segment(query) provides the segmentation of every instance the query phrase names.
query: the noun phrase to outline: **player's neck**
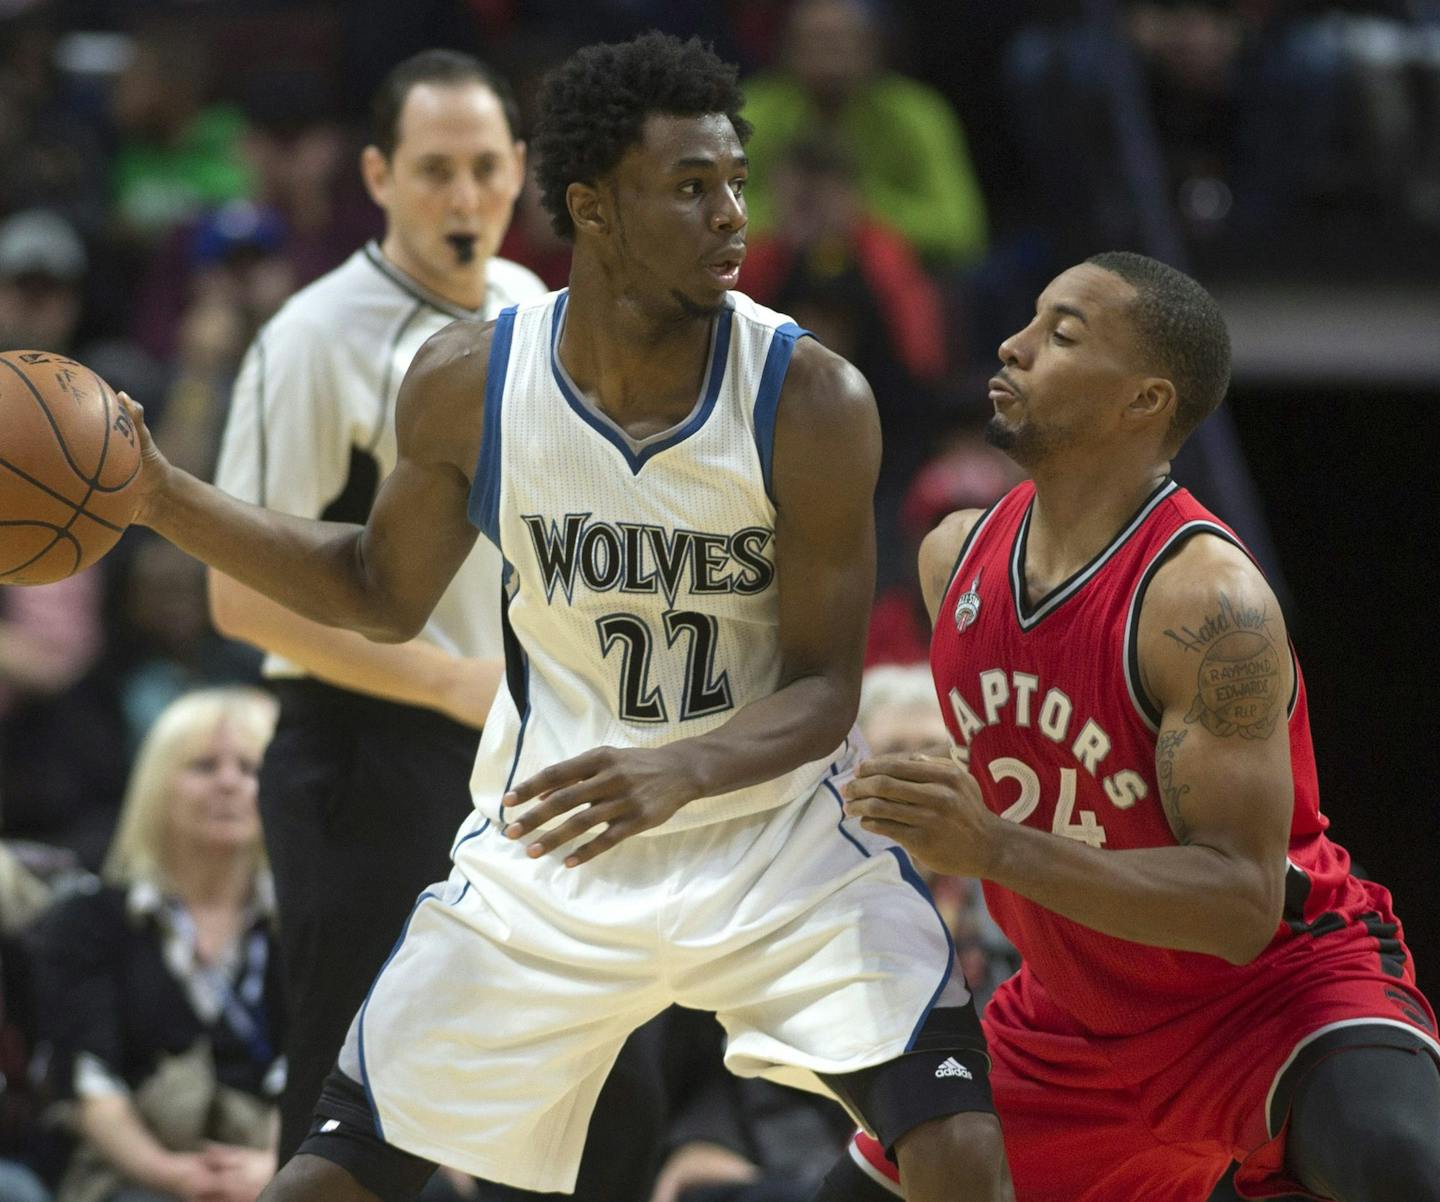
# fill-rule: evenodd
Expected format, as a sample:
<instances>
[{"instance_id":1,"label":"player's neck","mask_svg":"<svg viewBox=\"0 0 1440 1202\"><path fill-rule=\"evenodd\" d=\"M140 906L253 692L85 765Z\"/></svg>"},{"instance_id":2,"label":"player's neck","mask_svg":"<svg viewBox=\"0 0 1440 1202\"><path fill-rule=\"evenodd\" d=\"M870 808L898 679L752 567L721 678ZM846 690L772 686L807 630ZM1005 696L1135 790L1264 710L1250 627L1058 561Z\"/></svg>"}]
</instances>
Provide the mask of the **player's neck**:
<instances>
[{"instance_id":1,"label":"player's neck","mask_svg":"<svg viewBox=\"0 0 1440 1202\"><path fill-rule=\"evenodd\" d=\"M680 418L692 407L705 376L714 317L662 315L612 286L612 280L599 271L577 263L572 269L564 324L557 350L562 365L576 384L618 422L655 416Z\"/></svg>"},{"instance_id":2,"label":"player's neck","mask_svg":"<svg viewBox=\"0 0 1440 1202\"><path fill-rule=\"evenodd\" d=\"M1168 474L1169 463L1131 467L1119 466L1113 461L1090 464L1078 471L1073 464L1048 466L1034 471L1036 493L1026 543L1025 577L1030 589L1043 595L1049 587L1071 577L1106 547Z\"/></svg>"},{"instance_id":3,"label":"player's neck","mask_svg":"<svg viewBox=\"0 0 1440 1202\"><path fill-rule=\"evenodd\" d=\"M488 260L478 258L464 269L442 275L429 271L424 264L406 253L404 246L392 232L381 243L382 253L391 266L425 289L453 305L469 310L480 310L484 305L486 294L486 267Z\"/></svg>"}]
</instances>

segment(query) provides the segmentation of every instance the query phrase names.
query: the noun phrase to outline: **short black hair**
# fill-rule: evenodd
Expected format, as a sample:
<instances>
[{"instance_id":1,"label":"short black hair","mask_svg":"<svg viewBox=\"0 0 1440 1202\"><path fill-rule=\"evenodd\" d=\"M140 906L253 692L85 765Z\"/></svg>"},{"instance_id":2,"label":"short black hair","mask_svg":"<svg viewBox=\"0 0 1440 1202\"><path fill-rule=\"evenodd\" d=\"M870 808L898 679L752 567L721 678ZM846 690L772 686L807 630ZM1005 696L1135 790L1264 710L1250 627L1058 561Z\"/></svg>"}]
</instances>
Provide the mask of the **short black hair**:
<instances>
[{"instance_id":1,"label":"short black hair","mask_svg":"<svg viewBox=\"0 0 1440 1202\"><path fill-rule=\"evenodd\" d=\"M653 30L625 43L592 45L581 49L547 75L542 85L533 145L541 201L558 236L573 241L575 230L565 199L571 182L595 183L616 167L627 150L639 143L646 118L652 115L694 116L725 113L743 144L752 128L739 114L743 104L735 66L724 62L696 37L685 41Z\"/></svg>"},{"instance_id":2,"label":"short black hair","mask_svg":"<svg viewBox=\"0 0 1440 1202\"><path fill-rule=\"evenodd\" d=\"M1159 260L1133 252L1113 251L1092 256L1085 261L1119 276L1137 291L1131 312L1142 355L1172 380L1176 390L1176 404L1169 431L1172 449L1177 449L1222 402L1229 386L1231 370L1231 344L1224 318L1216 301L1195 279Z\"/></svg>"},{"instance_id":3,"label":"short black hair","mask_svg":"<svg viewBox=\"0 0 1440 1202\"><path fill-rule=\"evenodd\" d=\"M519 109L512 90L504 78L473 55L445 49L429 49L413 55L394 66L379 86L371 104L370 139L388 161L398 144L400 114L411 90L418 84L457 86L472 83L483 85L492 91L499 101L513 139L520 136Z\"/></svg>"}]
</instances>

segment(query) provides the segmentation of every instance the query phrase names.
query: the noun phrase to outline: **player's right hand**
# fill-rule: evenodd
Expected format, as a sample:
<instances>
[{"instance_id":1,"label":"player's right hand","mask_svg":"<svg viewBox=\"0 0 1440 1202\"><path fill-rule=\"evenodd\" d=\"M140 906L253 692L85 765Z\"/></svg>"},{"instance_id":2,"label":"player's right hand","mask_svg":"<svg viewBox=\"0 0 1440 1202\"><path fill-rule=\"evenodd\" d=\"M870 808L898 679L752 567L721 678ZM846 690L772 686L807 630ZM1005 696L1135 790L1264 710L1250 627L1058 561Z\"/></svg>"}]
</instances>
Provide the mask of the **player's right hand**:
<instances>
[{"instance_id":1,"label":"player's right hand","mask_svg":"<svg viewBox=\"0 0 1440 1202\"><path fill-rule=\"evenodd\" d=\"M698 798L702 793L678 744L657 748L625 748L599 747L537 773L508 792L501 801L507 810L532 801L536 803L504 828L505 837L517 840L570 812L579 810L554 829L547 830L526 849L531 857L541 856L603 825L603 830L570 852L565 859L566 868L574 868L636 833L660 825L687 803Z\"/></svg>"},{"instance_id":2,"label":"player's right hand","mask_svg":"<svg viewBox=\"0 0 1440 1202\"><path fill-rule=\"evenodd\" d=\"M171 466L155 444L144 418L143 407L122 390L117 395L124 412L134 427L140 440L141 472L133 487L140 492L140 501L132 522L141 525L151 525L158 497L162 491Z\"/></svg>"}]
</instances>

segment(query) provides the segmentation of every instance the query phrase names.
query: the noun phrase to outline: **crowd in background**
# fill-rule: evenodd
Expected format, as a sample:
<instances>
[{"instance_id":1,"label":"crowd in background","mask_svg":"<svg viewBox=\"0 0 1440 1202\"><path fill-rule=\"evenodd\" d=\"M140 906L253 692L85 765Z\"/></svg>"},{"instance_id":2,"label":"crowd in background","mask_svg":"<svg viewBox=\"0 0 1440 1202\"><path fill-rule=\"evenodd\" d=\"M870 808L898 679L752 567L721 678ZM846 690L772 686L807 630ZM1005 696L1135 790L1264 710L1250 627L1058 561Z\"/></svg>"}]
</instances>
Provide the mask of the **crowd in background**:
<instances>
[{"instance_id":1,"label":"crowd in background","mask_svg":"<svg viewBox=\"0 0 1440 1202\"><path fill-rule=\"evenodd\" d=\"M1034 293L1074 257L1121 245L1182 262L1208 280L1232 273L1352 279L1427 271L1440 241L1440 5L1430 0L1323 3L1304 0L1016 0L895 0L590 0L435 0L413 3L0 2L0 347L68 352L138 399L171 460L204 477L213 471L231 383L251 337L294 291L334 267L381 227L355 167L364 138L363 100L394 61L429 44L474 50L512 80L525 113L543 70L577 45L654 28L703 36L743 68L752 138L749 253L740 285L760 302L784 311L866 372L880 407L886 450L878 503L882 551L861 721L877 750L944 744L927 672L928 622L912 572L918 540L949 510L987 504L1015 482L1014 468L979 437L997 341L1026 320ZM201 759L240 797L267 723L255 651L217 636L208 618L202 567L161 541L133 531L99 567L53 586L0 590L0 952L5 1026L0 1031L0 1160L23 1161L68 1201L111 1197L53 1119L61 1070L32 1053L68 1024L98 1021L107 999L78 999L69 952L119 954L93 933L138 906L154 907L164 939L137 954L151 970L191 962L201 931L163 899L206 856L243 882L264 869L243 813L221 830L185 827L180 736L225 744ZM244 888L223 900L246 931L243 998L191 971L174 1014L250 1007L254 1040L216 1056L204 1081L184 1059L191 1031L151 1031L165 1046L165 1081L208 1092L230 1124L202 1133L227 1151L186 1162L192 1186L240 1201L263 1168L242 1149L265 1144L255 1116L282 1007L266 995L266 905ZM972 987L982 1000L1014 963L970 881L934 883ZM569 258L527 188L501 252L562 287ZM92 1067L132 1092L166 1093L118 1055ZM123 849L122 815L142 804L165 812ZM0 1197L44 1198L7 1184L0 1164Z\"/></svg>"}]
</instances>

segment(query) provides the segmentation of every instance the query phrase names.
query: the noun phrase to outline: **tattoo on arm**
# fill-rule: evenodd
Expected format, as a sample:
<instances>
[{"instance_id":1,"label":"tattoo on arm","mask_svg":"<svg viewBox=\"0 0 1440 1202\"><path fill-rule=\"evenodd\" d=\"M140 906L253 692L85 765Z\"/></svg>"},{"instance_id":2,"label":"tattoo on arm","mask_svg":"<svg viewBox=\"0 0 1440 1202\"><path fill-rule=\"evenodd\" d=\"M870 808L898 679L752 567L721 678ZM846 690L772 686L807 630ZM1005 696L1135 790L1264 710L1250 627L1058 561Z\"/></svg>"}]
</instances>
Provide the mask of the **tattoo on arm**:
<instances>
[{"instance_id":1,"label":"tattoo on arm","mask_svg":"<svg viewBox=\"0 0 1440 1202\"><path fill-rule=\"evenodd\" d=\"M1189 785L1176 785L1174 781L1174 763L1176 751L1189 734L1188 728L1162 732L1157 743L1157 775L1161 790L1162 801L1173 832L1180 843L1188 843L1189 832L1180 812L1180 801L1189 790Z\"/></svg>"},{"instance_id":2,"label":"tattoo on arm","mask_svg":"<svg viewBox=\"0 0 1440 1202\"><path fill-rule=\"evenodd\" d=\"M1236 607L1222 591L1218 612L1207 616L1197 629L1185 626L1178 632L1168 628L1163 633L1186 649L1201 655L1196 695L1185 717L1186 723L1200 723L1215 736L1226 737L1237 733L1242 739L1268 739L1285 705L1282 696L1284 675L1282 658L1268 631L1269 619L1266 608Z\"/></svg>"}]
</instances>

